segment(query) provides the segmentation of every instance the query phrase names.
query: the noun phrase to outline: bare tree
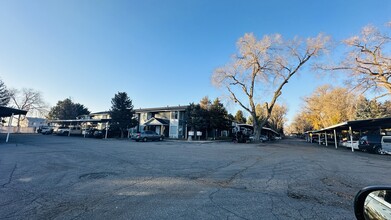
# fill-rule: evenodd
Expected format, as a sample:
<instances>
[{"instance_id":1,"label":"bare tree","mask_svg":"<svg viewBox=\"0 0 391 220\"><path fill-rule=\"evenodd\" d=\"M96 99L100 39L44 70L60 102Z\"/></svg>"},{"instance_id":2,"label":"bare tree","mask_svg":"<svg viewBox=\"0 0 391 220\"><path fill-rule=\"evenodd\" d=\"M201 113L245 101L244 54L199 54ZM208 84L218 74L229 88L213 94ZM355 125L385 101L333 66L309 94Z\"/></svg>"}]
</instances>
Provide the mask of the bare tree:
<instances>
[{"instance_id":1,"label":"bare tree","mask_svg":"<svg viewBox=\"0 0 391 220\"><path fill-rule=\"evenodd\" d=\"M350 86L359 91L365 92L369 90L380 92L384 92L384 88L387 91L380 96L391 95L391 83L390 79L391 75L391 60L390 47L391 37L386 33L381 33L379 29L371 25L362 28L360 35L354 36L342 42L349 47L349 53L344 57L343 61L335 66L329 67L322 67L322 69L330 70L344 70L349 74L349 78L348 82ZM388 23L389 29L391 31L391 22Z\"/></svg>"},{"instance_id":2,"label":"bare tree","mask_svg":"<svg viewBox=\"0 0 391 220\"><path fill-rule=\"evenodd\" d=\"M309 120L311 119L309 115L304 111L301 111L300 113L295 116L291 124L287 127L289 131L287 132L290 133L303 134L307 131L309 131L313 130L313 126L311 121Z\"/></svg>"},{"instance_id":3,"label":"bare tree","mask_svg":"<svg viewBox=\"0 0 391 220\"><path fill-rule=\"evenodd\" d=\"M271 127L272 128L280 133L283 133L284 131L284 125L286 121L286 116L288 109L286 105L282 105L276 104L274 107L273 111L269 119L269 123Z\"/></svg>"},{"instance_id":4,"label":"bare tree","mask_svg":"<svg viewBox=\"0 0 391 220\"><path fill-rule=\"evenodd\" d=\"M305 40L298 38L291 40L285 40L278 34L269 36L269 35L264 36L261 40L257 40L253 34L246 34L237 41L238 53L233 58L232 62L223 67L216 69L212 76L212 83L218 87L225 87L228 91L232 100L237 103L245 110L250 113L253 123L255 140L258 141L263 127L270 117L277 100L281 95L283 88L289 81L312 57L316 57L324 52L328 46L330 38L321 34L314 38L308 38ZM256 109L258 103L270 98L270 102L264 102L265 116L259 119ZM264 91L273 91L269 98Z\"/></svg>"},{"instance_id":5,"label":"bare tree","mask_svg":"<svg viewBox=\"0 0 391 220\"><path fill-rule=\"evenodd\" d=\"M27 89L25 88L21 90L14 89L10 90L11 104L12 102L13 107L18 108L16 109L26 110L31 114L34 112L39 113L37 114L43 115L47 113L47 105L43 100L42 96L40 92L32 89ZM17 126L20 127L20 122L25 119L25 116L23 116L19 115L17 119Z\"/></svg>"}]
</instances>

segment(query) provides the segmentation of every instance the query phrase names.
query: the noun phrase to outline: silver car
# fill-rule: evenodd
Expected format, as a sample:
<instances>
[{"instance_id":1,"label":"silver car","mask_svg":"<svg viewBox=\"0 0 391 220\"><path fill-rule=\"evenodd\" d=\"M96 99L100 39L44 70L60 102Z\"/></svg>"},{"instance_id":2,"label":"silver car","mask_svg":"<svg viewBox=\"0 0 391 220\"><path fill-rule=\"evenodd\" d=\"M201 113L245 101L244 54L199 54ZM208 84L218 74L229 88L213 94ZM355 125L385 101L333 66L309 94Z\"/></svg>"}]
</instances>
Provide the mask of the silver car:
<instances>
[{"instance_id":1,"label":"silver car","mask_svg":"<svg viewBox=\"0 0 391 220\"><path fill-rule=\"evenodd\" d=\"M163 135L160 135L153 131L141 131L143 132L138 132L132 135L131 139L137 141L135 142L139 142L141 140L145 142L151 140L156 140L161 141L165 138L164 137Z\"/></svg>"}]
</instances>

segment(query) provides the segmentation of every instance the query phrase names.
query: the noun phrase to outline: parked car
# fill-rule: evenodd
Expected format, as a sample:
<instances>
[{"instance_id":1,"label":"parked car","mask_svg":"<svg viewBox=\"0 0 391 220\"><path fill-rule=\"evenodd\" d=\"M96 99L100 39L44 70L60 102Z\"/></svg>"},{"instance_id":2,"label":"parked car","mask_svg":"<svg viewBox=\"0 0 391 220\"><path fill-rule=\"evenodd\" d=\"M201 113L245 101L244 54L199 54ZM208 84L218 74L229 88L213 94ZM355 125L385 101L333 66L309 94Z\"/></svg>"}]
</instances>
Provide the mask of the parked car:
<instances>
[{"instance_id":1,"label":"parked car","mask_svg":"<svg viewBox=\"0 0 391 220\"><path fill-rule=\"evenodd\" d=\"M53 133L57 135L63 135L68 134L65 132L69 131L69 127L65 126L58 126L60 127L55 127Z\"/></svg>"},{"instance_id":2,"label":"parked car","mask_svg":"<svg viewBox=\"0 0 391 220\"><path fill-rule=\"evenodd\" d=\"M143 132L138 132L133 134L131 138L131 139L136 141L137 142L141 140L145 142L151 140L157 140L161 141L165 138L164 137L163 135L160 135L153 131L141 131Z\"/></svg>"},{"instance_id":3,"label":"parked car","mask_svg":"<svg viewBox=\"0 0 391 220\"><path fill-rule=\"evenodd\" d=\"M265 142L269 140L268 136L264 135L260 135L260 139L259 137L260 142ZM252 135L247 138L251 141L254 141L254 136Z\"/></svg>"},{"instance_id":4,"label":"parked car","mask_svg":"<svg viewBox=\"0 0 391 220\"><path fill-rule=\"evenodd\" d=\"M45 135L52 134L53 132L53 127L47 126L41 126L37 131L37 132L42 134Z\"/></svg>"},{"instance_id":5,"label":"parked car","mask_svg":"<svg viewBox=\"0 0 391 220\"><path fill-rule=\"evenodd\" d=\"M349 149L351 149L353 145L353 149L355 150L359 150L358 146L359 144L359 140L353 140L351 143L351 140L347 138L342 139L339 143L340 146L343 146Z\"/></svg>"},{"instance_id":6,"label":"parked car","mask_svg":"<svg viewBox=\"0 0 391 220\"><path fill-rule=\"evenodd\" d=\"M81 135L82 133L81 127L79 126L61 126L54 129L54 133L58 135Z\"/></svg>"},{"instance_id":7,"label":"parked car","mask_svg":"<svg viewBox=\"0 0 391 220\"><path fill-rule=\"evenodd\" d=\"M120 137L121 133L119 129L114 127L109 127L107 131L107 137L109 138ZM92 132L92 136L96 138L105 138L106 134L106 130L104 127L102 130L96 129L94 129L90 132ZM126 136L127 134L125 133L124 135Z\"/></svg>"},{"instance_id":8,"label":"parked car","mask_svg":"<svg viewBox=\"0 0 391 220\"><path fill-rule=\"evenodd\" d=\"M94 137L94 132L98 129L92 128L88 128L86 129L82 129L82 135L86 137Z\"/></svg>"},{"instance_id":9,"label":"parked car","mask_svg":"<svg viewBox=\"0 0 391 220\"><path fill-rule=\"evenodd\" d=\"M385 139L387 142L390 137L391 139L391 136L371 135L364 135L366 136L362 136L359 141L358 148L361 150L379 154L383 153L382 142L384 142ZM383 145L386 145L384 146L388 148L389 144L388 143Z\"/></svg>"},{"instance_id":10,"label":"parked car","mask_svg":"<svg viewBox=\"0 0 391 220\"><path fill-rule=\"evenodd\" d=\"M261 142L265 142L269 140L268 136L266 135L260 135L260 138Z\"/></svg>"},{"instance_id":11,"label":"parked car","mask_svg":"<svg viewBox=\"0 0 391 220\"><path fill-rule=\"evenodd\" d=\"M275 140L282 140L282 137L280 136L275 136L275 138L274 136Z\"/></svg>"}]
</instances>

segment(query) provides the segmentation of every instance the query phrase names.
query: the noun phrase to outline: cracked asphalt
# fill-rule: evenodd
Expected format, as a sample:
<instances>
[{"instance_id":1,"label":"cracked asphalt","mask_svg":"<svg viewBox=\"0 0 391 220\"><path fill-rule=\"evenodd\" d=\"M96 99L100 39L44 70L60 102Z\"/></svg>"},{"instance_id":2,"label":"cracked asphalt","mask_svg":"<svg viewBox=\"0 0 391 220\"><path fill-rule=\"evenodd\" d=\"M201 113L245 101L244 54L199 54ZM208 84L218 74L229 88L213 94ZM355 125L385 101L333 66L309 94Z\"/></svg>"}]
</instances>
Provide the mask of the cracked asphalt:
<instances>
[{"instance_id":1,"label":"cracked asphalt","mask_svg":"<svg viewBox=\"0 0 391 220\"><path fill-rule=\"evenodd\" d=\"M356 192L364 186L379 184L390 184L391 156L377 155L311 144L298 139L287 139L274 142L258 144L238 144L223 142L201 142L171 141L139 143L126 140L106 140L72 137L15 134L11 136L10 143L5 144L1 135L0 154L0 219L355 219L353 211L353 199Z\"/></svg>"}]
</instances>

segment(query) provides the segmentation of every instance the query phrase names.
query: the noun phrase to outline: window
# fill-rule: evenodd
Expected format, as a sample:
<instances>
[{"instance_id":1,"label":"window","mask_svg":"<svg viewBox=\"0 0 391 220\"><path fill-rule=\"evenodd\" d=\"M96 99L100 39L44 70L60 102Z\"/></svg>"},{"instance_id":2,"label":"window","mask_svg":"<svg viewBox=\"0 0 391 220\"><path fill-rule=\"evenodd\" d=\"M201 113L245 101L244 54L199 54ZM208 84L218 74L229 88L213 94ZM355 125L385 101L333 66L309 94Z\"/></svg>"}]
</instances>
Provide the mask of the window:
<instances>
[{"instance_id":1,"label":"window","mask_svg":"<svg viewBox=\"0 0 391 220\"><path fill-rule=\"evenodd\" d=\"M178 119L178 112L176 111L172 112L171 113L171 119Z\"/></svg>"},{"instance_id":2,"label":"window","mask_svg":"<svg viewBox=\"0 0 391 220\"><path fill-rule=\"evenodd\" d=\"M391 138L389 137L383 137L383 142L387 143L391 143Z\"/></svg>"}]
</instances>

